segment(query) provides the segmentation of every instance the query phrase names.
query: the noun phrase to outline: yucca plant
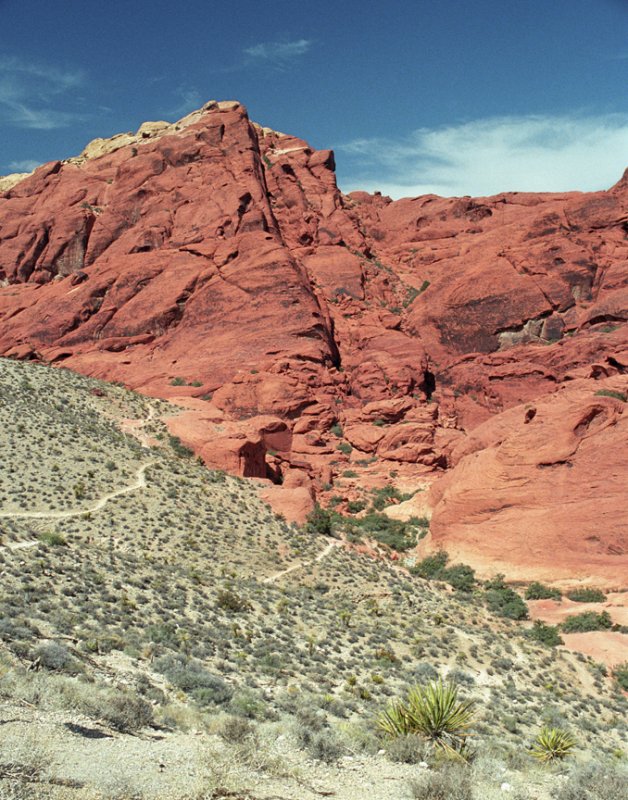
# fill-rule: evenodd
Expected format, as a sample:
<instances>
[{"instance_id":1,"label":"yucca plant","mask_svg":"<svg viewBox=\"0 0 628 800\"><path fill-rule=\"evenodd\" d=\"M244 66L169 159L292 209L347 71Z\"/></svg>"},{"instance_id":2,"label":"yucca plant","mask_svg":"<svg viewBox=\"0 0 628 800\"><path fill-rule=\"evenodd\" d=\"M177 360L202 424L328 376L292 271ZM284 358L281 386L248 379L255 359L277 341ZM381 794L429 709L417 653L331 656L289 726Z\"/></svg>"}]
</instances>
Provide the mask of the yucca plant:
<instances>
[{"instance_id":1,"label":"yucca plant","mask_svg":"<svg viewBox=\"0 0 628 800\"><path fill-rule=\"evenodd\" d=\"M405 701L396 700L379 716L378 725L388 736L395 737L410 734L418 734L430 740L437 746L449 751L460 753L464 751L466 740L473 717L473 700L458 700L458 686L451 682L444 684L441 679L422 686L416 686L409 690Z\"/></svg>"},{"instance_id":2,"label":"yucca plant","mask_svg":"<svg viewBox=\"0 0 628 800\"><path fill-rule=\"evenodd\" d=\"M545 762L564 759L569 754L576 744L576 739L570 733L559 728L544 726L536 736L532 750L532 755L539 760Z\"/></svg>"}]
</instances>

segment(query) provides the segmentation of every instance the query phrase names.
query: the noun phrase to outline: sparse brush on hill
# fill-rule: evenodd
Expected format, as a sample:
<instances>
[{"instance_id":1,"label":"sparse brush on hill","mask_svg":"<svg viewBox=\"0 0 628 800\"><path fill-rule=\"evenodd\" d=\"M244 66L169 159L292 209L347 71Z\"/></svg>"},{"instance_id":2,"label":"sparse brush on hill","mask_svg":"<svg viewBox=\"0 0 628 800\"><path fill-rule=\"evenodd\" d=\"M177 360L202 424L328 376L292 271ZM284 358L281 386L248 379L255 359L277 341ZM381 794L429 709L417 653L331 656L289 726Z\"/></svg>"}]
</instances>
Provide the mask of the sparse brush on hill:
<instances>
[{"instance_id":1,"label":"sparse brush on hill","mask_svg":"<svg viewBox=\"0 0 628 800\"><path fill-rule=\"evenodd\" d=\"M45 800L86 800L106 795L105 777L115 773L126 786L126 795L155 800L157 749L176 751L177 790L163 782L158 789L174 800L194 796L200 774L207 797L219 786L231 792L281 779L281 796L301 796L296 775L320 779L331 762L340 775L349 763L357 767L356 780L377 780L389 769L393 790L402 796L421 759L438 766L425 743L439 740L456 750L468 738L467 715L473 701L473 746L499 746L503 765L520 759L546 713L552 726L577 731L579 754L609 759L624 747L626 704L615 679L591 674L592 664L528 638L520 622L492 614L485 602L489 591L476 581L471 591L451 591L436 580L408 574L387 560L362 556L343 539L352 523L327 512L334 540L312 528L289 525L269 512L252 485L177 455L159 415L173 410L155 401L60 370L0 361L0 446L12 455L0 468L0 572L0 765L16 761L15 740L27 727L43 739L53 729L50 777L67 783L49 785L47 773L37 773ZM396 698L413 709L422 728L388 739L383 757L375 719ZM463 581L474 576L439 556L432 573ZM151 449L119 428L128 419L161 443ZM375 542L379 517L353 530ZM485 796L481 775L465 773L477 796ZM447 687L454 683L458 694L447 706ZM83 764L99 764L97 774L81 772ZM6 780L0 773L0 798L6 794ZM419 682L424 694L407 694ZM173 773L167 758L163 780ZM82 483L84 497L72 490ZM276 783L265 793L277 795Z\"/></svg>"}]
</instances>

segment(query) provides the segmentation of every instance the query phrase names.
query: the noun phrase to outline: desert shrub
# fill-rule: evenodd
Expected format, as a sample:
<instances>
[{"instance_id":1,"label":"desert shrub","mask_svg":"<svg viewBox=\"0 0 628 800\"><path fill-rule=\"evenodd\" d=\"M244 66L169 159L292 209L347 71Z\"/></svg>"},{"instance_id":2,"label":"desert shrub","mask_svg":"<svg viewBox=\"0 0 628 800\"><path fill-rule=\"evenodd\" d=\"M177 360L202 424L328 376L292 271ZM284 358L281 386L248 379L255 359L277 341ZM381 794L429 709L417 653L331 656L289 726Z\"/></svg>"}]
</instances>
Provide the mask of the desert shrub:
<instances>
[{"instance_id":1,"label":"desert shrub","mask_svg":"<svg viewBox=\"0 0 628 800\"><path fill-rule=\"evenodd\" d=\"M420 778L414 779L410 782L410 789L411 797L415 800L473 800L472 780L468 767L462 764L452 763L444 765L439 771L426 771Z\"/></svg>"},{"instance_id":2,"label":"desert shrub","mask_svg":"<svg viewBox=\"0 0 628 800\"><path fill-rule=\"evenodd\" d=\"M218 591L216 603L217 607L234 613L242 613L251 610L251 605L248 600L229 589Z\"/></svg>"},{"instance_id":3,"label":"desert shrub","mask_svg":"<svg viewBox=\"0 0 628 800\"><path fill-rule=\"evenodd\" d=\"M372 504L375 510L381 511L385 506L390 505L393 500L401 501L408 499L411 495L402 494L396 487L388 483L386 486L372 490L373 497Z\"/></svg>"},{"instance_id":4,"label":"desert shrub","mask_svg":"<svg viewBox=\"0 0 628 800\"><path fill-rule=\"evenodd\" d=\"M553 599L560 600L562 596L561 590L544 585L539 582L531 582L527 588L525 595L525 599L531 600L544 599Z\"/></svg>"},{"instance_id":5,"label":"desert shrub","mask_svg":"<svg viewBox=\"0 0 628 800\"><path fill-rule=\"evenodd\" d=\"M449 555L442 550L427 557L410 569L411 574L427 579L444 581L457 590L467 593L472 592L476 584L475 572L469 565L459 564L447 567Z\"/></svg>"},{"instance_id":6,"label":"desert shrub","mask_svg":"<svg viewBox=\"0 0 628 800\"><path fill-rule=\"evenodd\" d=\"M39 534L39 540L43 543L50 546L66 546L66 539L62 535L55 532L46 531Z\"/></svg>"},{"instance_id":7,"label":"desert shrub","mask_svg":"<svg viewBox=\"0 0 628 800\"><path fill-rule=\"evenodd\" d=\"M427 662L419 662L413 666L412 672L414 676L419 682L424 683L438 679L438 672L432 665Z\"/></svg>"},{"instance_id":8,"label":"desert shrub","mask_svg":"<svg viewBox=\"0 0 628 800\"><path fill-rule=\"evenodd\" d=\"M339 438L343 438L343 429L340 423L335 423L335 424L331 426L330 430L333 435Z\"/></svg>"},{"instance_id":9,"label":"desert shrub","mask_svg":"<svg viewBox=\"0 0 628 800\"><path fill-rule=\"evenodd\" d=\"M343 454L348 455L352 452L353 448L349 442L342 441L337 445L336 449Z\"/></svg>"},{"instance_id":10,"label":"desert shrub","mask_svg":"<svg viewBox=\"0 0 628 800\"><path fill-rule=\"evenodd\" d=\"M562 631L566 633L575 632L585 632L608 629L612 628L612 621L610 615L605 611L599 613L591 611L587 611L580 614L570 616L565 619L561 626Z\"/></svg>"},{"instance_id":11,"label":"desert shrub","mask_svg":"<svg viewBox=\"0 0 628 800\"><path fill-rule=\"evenodd\" d=\"M307 749L311 756L317 760L329 764L336 762L345 752L345 748L338 736L330 728L326 730L316 733L310 738L307 744Z\"/></svg>"},{"instance_id":12,"label":"desert shrub","mask_svg":"<svg viewBox=\"0 0 628 800\"><path fill-rule=\"evenodd\" d=\"M575 602L594 603L606 601L606 595L601 590L592 588L580 588L567 593L567 598Z\"/></svg>"},{"instance_id":13,"label":"desert shrub","mask_svg":"<svg viewBox=\"0 0 628 800\"><path fill-rule=\"evenodd\" d=\"M575 738L568 732L559 728L544 726L535 738L532 750L532 755L540 761L547 762L563 759L570 754L576 744Z\"/></svg>"},{"instance_id":14,"label":"desert shrub","mask_svg":"<svg viewBox=\"0 0 628 800\"><path fill-rule=\"evenodd\" d=\"M128 733L134 732L153 724L154 720L153 711L151 704L132 692L126 692L111 691L101 698L98 708L98 716L119 732Z\"/></svg>"},{"instance_id":15,"label":"desert shrub","mask_svg":"<svg viewBox=\"0 0 628 800\"><path fill-rule=\"evenodd\" d=\"M35 648L32 654L33 660L38 662L41 666L49 670L65 672L71 674L75 674L80 671L81 665L72 655L66 647L55 642L51 642L42 644Z\"/></svg>"},{"instance_id":16,"label":"desert shrub","mask_svg":"<svg viewBox=\"0 0 628 800\"><path fill-rule=\"evenodd\" d=\"M378 728L391 738L413 734L421 735L442 749L459 753L464 751L467 736L474 714L474 702L470 700L458 700L458 686L451 682L444 684L440 679L422 686L415 686L408 691L405 701L395 699L378 718Z\"/></svg>"},{"instance_id":17,"label":"desert shrub","mask_svg":"<svg viewBox=\"0 0 628 800\"><path fill-rule=\"evenodd\" d=\"M614 765L606 764L587 764L571 773L566 781L558 790L554 800L625 800L628 778L625 767L621 769Z\"/></svg>"},{"instance_id":18,"label":"desert shrub","mask_svg":"<svg viewBox=\"0 0 628 800\"><path fill-rule=\"evenodd\" d=\"M30 627L29 623L23 624L4 618L0 620L0 639L7 641L26 641L34 639L38 635L37 631Z\"/></svg>"},{"instance_id":19,"label":"desert shrub","mask_svg":"<svg viewBox=\"0 0 628 800\"><path fill-rule=\"evenodd\" d=\"M377 541L402 553L416 545L417 533L415 526L410 523L392 519L386 515L371 510L362 519L344 521L348 531L360 530Z\"/></svg>"},{"instance_id":20,"label":"desert shrub","mask_svg":"<svg viewBox=\"0 0 628 800\"><path fill-rule=\"evenodd\" d=\"M515 620L528 619L528 609L523 599L512 589L505 584L503 575L499 575L490 581L486 582L485 587L486 590L485 597L487 605L490 611L496 615Z\"/></svg>"},{"instance_id":21,"label":"desert shrub","mask_svg":"<svg viewBox=\"0 0 628 800\"><path fill-rule=\"evenodd\" d=\"M328 763L333 763L344 753L345 748L335 732L328 726L325 714L318 708L306 699L302 698L300 704L295 707L295 732L297 740L301 746L305 748L313 758Z\"/></svg>"},{"instance_id":22,"label":"desert shrub","mask_svg":"<svg viewBox=\"0 0 628 800\"><path fill-rule=\"evenodd\" d=\"M179 437L171 435L168 436L169 444L176 455L182 458L190 458L194 456L194 451L187 447L183 445Z\"/></svg>"},{"instance_id":23,"label":"desert shrub","mask_svg":"<svg viewBox=\"0 0 628 800\"><path fill-rule=\"evenodd\" d=\"M155 670L163 674L172 685L190 695L199 705L220 704L226 703L231 699L233 692L227 683L220 677L211 673L198 661L180 654L174 655L169 654L157 659L154 663Z\"/></svg>"},{"instance_id":24,"label":"desert shrub","mask_svg":"<svg viewBox=\"0 0 628 800\"><path fill-rule=\"evenodd\" d=\"M415 734L405 734L395 738L387 745L387 756L392 762L414 764L425 759L427 756L425 740Z\"/></svg>"},{"instance_id":25,"label":"desert shrub","mask_svg":"<svg viewBox=\"0 0 628 800\"><path fill-rule=\"evenodd\" d=\"M539 620L535 620L533 627L527 630L525 635L532 640L551 647L557 646L564 643L559 634L558 626L554 626L548 625Z\"/></svg>"},{"instance_id":26,"label":"desert shrub","mask_svg":"<svg viewBox=\"0 0 628 800\"><path fill-rule=\"evenodd\" d=\"M256 730L254 725L248 720L242 717L232 716L224 720L220 729L219 734L224 741L230 743L242 743L248 739L252 739L255 735Z\"/></svg>"},{"instance_id":27,"label":"desert shrub","mask_svg":"<svg viewBox=\"0 0 628 800\"><path fill-rule=\"evenodd\" d=\"M354 500L347 503L347 508L348 512L352 514L356 514L363 510L366 506L365 502L361 500Z\"/></svg>"},{"instance_id":28,"label":"desert shrub","mask_svg":"<svg viewBox=\"0 0 628 800\"><path fill-rule=\"evenodd\" d=\"M628 692L628 662L624 662L615 666L612 671L612 675L619 685L623 690Z\"/></svg>"},{"instance_id":29,"label":"desert shrub","mask_svg":"<svg viewBox=\"0 0 628 800\"><path fill-rule=\"evenodd\" d=\"M231 699L229 705L230 711L234 714L244 718L260 720L269 716L269 710L265 702L252 691L244 689L235 693Z\"/></svg>"},{"instance_id":30,"label":"desert shrub","mask_svg":"<svg viewBox=\"0 0 628 800\"><path fill-rule=\"evenodd\" d=\"M469 566L464 564L458 564L443 570L439 577L439 579L444 581L452 586L456 590L467 593L472 592L476 584L475 573L473 569Z\"/></svg>"},{"instance_id":31,"label":"desert shrub","mask_svg":"<svg viewBox=\"0 0 628 800\"><path fill-rule=\"evenodd\" d=\"M323 508L317 503L314 508L307 517L306 522L306 530L311 533L329 536L333 535L333 522L334 518L331 512Z\"/></svg>"},{"instance_id":32,"label":"desert shrub","mask_svg":"<svg viewBox=\"0 0 628 800\"><path fill-rule=\"evenodd\" d=\"M444 550L441 550L428 556L414 566L410 570L411 574L427 579L432 579L438 576L446 566L449 556Z\"/></svg>"}]
</instances>

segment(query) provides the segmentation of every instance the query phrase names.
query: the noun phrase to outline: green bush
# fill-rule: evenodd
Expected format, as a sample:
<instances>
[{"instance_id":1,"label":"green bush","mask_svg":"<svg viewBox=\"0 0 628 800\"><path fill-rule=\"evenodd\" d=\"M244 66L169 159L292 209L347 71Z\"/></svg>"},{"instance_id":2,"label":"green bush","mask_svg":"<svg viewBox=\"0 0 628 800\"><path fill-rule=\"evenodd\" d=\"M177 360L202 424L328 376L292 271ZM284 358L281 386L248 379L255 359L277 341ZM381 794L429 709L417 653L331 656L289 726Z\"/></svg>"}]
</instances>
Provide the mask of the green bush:
<instances>
[{"instance_id":1,"label":"green bush","mask_svg":"<svg viewBox=\"0 0 628 800\"><path fill-rule=\"evenodd\" d=\"M190 458L194 456L194 452L189 448L183 445L180 438L176 436L170 435L168 437L169 443L172 449L176 455L182 458Z\"/></svg>"},{"instance_id":2,"label":"green bush","mask_svg":"<svg viewBox=\"0 0 628 800\"><path fill-rule=\"evenodd\" d=\"M493 579L485 583L485 600L490 611L498 616L516 620L528 619L528 609L523 599L512 589L505 584L503 575L498 575Z\"/></svg>"},{"instance_id":3,"label":"green bush","mask_svg":"<svg viewBox=\"0 0 628 800\"><path fill-rule=\"evenodd\" d=\"M613 667L612 674L619 685L623 690L628 692L628 662L624 662Z\"/></svg>"},{"instance_id":4,"label":"green bush","mask_svg":"<svg viewBox=\"0 0 628 800\"><path fill-rule=\"evenodd\" d=\"M449 556L443 549L425 558L410 569L410 574L432 580L440 580L450 584L454 589L467 593L472 592L476 584L475 572L469 565L459 564L447 567Z\"/></svg>"},{"instance_id":5,"label":"green bush","mask_svg":"<svg viewBox=\"0 0 628 800\"><path fill-rule=\"evenodd\" d=\"M476 584L475 573L473 569L469 566L464 564L457 564L442 571L439 579L443 580L449 584L455 589L467 593L472 592Z\"/></svg>"},{"instance_id":6,"label":"green bush","mask_svg":"<svg viewBox=\"0 0 628 800\"><path fill-rule=\"evenodd\" d=\"M60 534L53 532L46 531L39 534L39 540L43 543L50 546L66 546L66 539Z\"/></svg>"},{"instance_id":7,"label":"green bush","mask_svg":"<svg viewBox=\"0 0 628 800\"><path fill-rule=\"evenodd\" d=\"M567 593L567 598L575 602L594 603L607 601L606 595L601 590L592 588L580 588Z\"/></svg>"},{"instance_id":8,"label":"green bush","mask_svg":"<svg viewBox=\"0 0 628 800\"><path fill-rule=\"evenodd\" d=\"M437 577L445 568L449 558L448 554L443 550L441 550L425 558L410 569L411 574L427 579L432 579Z\"/></svg>"},{"instance_id":9,"label":"green bush","mask_svg":"<svg viewBox=\"0 0 628 800\"><path fill-rule=\"evenodd\" d=\"M311 533L330 536L333 534L333 516L331 512L323 508L317 503L314 508L307 517L306 522L306 530Z\"/></svg>"},{"instance_id":10,"label":"green bush","mask_svg":"<svg viewBox=\"0 0 628 800\"><path fill-rule=\"evenodd\" d=\"M588 611L581 614L569 616L564 621L561 626L562 631L566 633L579 632L585 632L609 629L612 627L612 620L608 612L604 611L600 613Z\"/></svg>"},{"instance_id":11,"label":"green bush","mask_svg":"<svg viewBox=\"0 0 628 800\"><path fill-rule=\"evenodd\" d=\"M553 647L563 644L563 639L559 636L558 626L554 626L548 625L539 620L535 620L533 627L526 631L526 636L532 640L540 643L546 646Z\"/></svg>"},{"instance_id":12,"label":"green bush","mask_svg":"<svg viewBox=\"0 0 628 800\"><path fill-rule=\"evenodd\" d=\"M417 529L408 522L404 522L390 518L386 515L372 510L360 519L345 520L345 527L350 531L360 530L369 536L399 552L403 552L415 546L417 539Z\"/></svg>"},{"instance_id":13,"label":"green bush","mask_svg":"<svg viewBox=\"0 0 628 800\"><path fill-rule=\"evenodd\" d=\"M401 493L397 488L390 484L385 485L387 486L372 490L373 497L372 504L374 509L380 511L394 500L401 502L411 497L411 495Z\"/></svg>"},{"instance_id":14,"label":"green bush","mask_svg":"<svg viewBox=\"0 0 628 800\"><path fill-rule=\"evenodd\" d=\"M562 598L562 594L560 590L552 587L547 586L538 582L531 582L528 587L525 594L525 599L531 600L544 599L554 599L559 600Z\"/></svg>"}]
</instances>

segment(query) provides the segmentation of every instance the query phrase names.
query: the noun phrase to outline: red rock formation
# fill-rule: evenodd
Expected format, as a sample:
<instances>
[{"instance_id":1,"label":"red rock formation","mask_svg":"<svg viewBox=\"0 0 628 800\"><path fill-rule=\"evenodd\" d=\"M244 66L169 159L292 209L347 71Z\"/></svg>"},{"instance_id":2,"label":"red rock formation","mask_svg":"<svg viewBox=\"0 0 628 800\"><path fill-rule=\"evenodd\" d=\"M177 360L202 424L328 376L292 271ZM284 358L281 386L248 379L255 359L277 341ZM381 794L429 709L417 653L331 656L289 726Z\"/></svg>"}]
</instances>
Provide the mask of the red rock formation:
<instances>
[{"instance_id":1,"label":"red rock formation","mask_svg":"<svg viewBox=\"0 0 628 800\"><path fill-rule=\"evenodd\" d=\"M627 500L618 490L627 468L618 444L625 432L622 401L595 396L601 386L625 393L628 358L627 177L606 193L505 194L483 199L423 197L396 201L360 193L343 196L336 187L332 152L312 150L304 141L254 125L238 103L211 103L175 124L149 123L137 132L91 143L79 158L44 165L27 178L3 179L0 190L0 354L58 364L187 405L168 425L210 465L284 484L267 495L288 499L287 513L303 519L315 496L330 492L350 498L393 477L406 487L433 480L433 539L477 564L553 564L552 541L570 554L569 571L586 559L610 579L625 564ZM589 539L599 505L607 511L599 541ZM582 491L591 470L597 480Z\"/></svg>"}]
</instances>

